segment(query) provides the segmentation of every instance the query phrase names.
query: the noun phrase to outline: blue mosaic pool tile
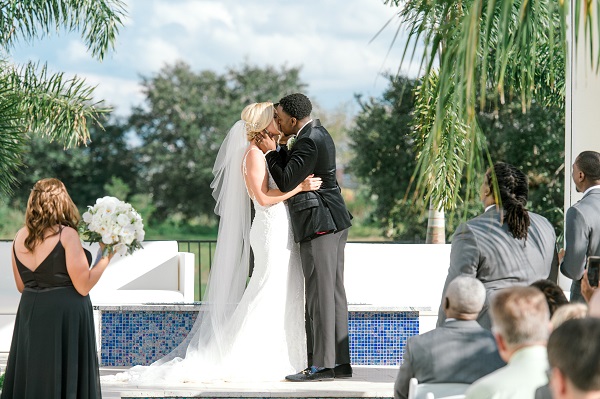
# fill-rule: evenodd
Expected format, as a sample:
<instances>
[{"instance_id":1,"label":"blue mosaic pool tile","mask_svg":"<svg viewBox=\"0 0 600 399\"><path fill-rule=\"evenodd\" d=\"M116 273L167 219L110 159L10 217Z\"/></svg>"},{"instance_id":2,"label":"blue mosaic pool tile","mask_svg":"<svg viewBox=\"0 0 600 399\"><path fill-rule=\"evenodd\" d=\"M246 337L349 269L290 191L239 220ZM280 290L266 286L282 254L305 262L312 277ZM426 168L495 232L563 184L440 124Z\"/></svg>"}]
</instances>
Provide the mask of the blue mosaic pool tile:
<instances>
[{"instance_id":1,"label":"blue mosaic pool tile","mask_svg":"<svg viewBox=\"0 0 600 399\"><path fill-rule=\"evenodd\" d=\"M351 363L358 365L397 365L401 364L407 338L419 334L419 317L418 312L349 312L349 332Z\"/></svg>"},{"instance_id":2,"label":"blue mosaic pool tile","mask_svg":"<svg viewBox=\"0 0 600 399\"><path fill-rule=\"evenodd\" d=\"M164 356L181 343L191 329L197 316L197 311L175 311L169 312L147 311L102 311L100 332L101 336L101 366L129 366L138 364L147 365Z\"/></svg>"},{"instance_id":3,"label":"blue mosaic pool tile","mask_svg":"<svg viewBox=\"0 0 600 399\"><path fill-rule=\"evenodd\" d=\"M118 366L147 365L167 354L183 340L193 325L197 316L196 311L102 311L101 340L101 366ZM401 364L407 338L419 334L419 312L402 311L396 312L350 312L349 314L349 336L351 363L357 365L397 365Z\"/></svg>"}]
</instances>

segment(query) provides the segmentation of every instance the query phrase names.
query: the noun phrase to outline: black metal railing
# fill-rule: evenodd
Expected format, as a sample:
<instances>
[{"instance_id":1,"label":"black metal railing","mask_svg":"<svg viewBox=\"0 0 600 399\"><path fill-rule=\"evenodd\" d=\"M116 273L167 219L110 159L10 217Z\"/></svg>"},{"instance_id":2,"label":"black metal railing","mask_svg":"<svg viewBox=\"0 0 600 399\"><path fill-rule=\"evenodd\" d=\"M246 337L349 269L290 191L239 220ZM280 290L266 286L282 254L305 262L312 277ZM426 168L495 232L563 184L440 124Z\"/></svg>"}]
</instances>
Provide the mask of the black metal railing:
<instances>
[{"instance_id":1,"label":"black metal railing","mask_svg":"<svg viewBox=\"0 0 600 399\"><path fill-rule=\"evenodd\" d=\"M195 267L194 272L197 277L195 284L194 300L199 301L203 297L205 290L209 272L211 267L214 253L216 246L216 240L178 240L178 248L180 252L186 252L193 253L195 257Z\"/></svg>"}]
</instances>

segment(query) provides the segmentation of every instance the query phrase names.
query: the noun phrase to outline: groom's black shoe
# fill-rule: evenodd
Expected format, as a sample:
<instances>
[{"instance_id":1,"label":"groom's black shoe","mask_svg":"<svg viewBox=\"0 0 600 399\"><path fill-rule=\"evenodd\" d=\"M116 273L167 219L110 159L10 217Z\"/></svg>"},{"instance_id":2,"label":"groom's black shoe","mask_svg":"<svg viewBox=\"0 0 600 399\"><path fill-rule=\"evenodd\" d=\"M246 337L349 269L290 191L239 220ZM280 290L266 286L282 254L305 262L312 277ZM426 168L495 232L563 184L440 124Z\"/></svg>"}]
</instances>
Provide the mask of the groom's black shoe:
<instances>
[{"instance_id":1,"label":"groom's black shoe","mask_svg":"<svg viewBox=\"0 0 600 399\"><path fill-rule=\"evenodd\" d=\"M335 378L351 378L353 373L352 366L348 363L344 364L336 365L334 369Z\"/></svg>"},{"instance_id":2,"label":"groom's black shoe","mask_svg":"<svg viewBox=\"0 0 600 399\"><path fill-rule=\"evenodd\" d=\"M333 380L335 375L333 369L327 368L321 369L317 371L313 371L310 366L302 371L296 374L286 376L285 379L289 381L299 382L314 381L322 381Z\"/></svg>"}]
</instances>

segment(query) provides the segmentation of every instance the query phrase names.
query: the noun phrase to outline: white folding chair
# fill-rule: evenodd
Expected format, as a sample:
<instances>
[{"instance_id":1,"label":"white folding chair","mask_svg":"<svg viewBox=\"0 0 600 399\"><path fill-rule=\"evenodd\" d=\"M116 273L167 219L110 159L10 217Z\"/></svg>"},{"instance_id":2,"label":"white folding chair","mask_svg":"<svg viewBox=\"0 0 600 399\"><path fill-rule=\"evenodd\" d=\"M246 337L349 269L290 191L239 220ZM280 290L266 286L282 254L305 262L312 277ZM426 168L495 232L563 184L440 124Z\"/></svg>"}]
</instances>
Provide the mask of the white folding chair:
<instances>
[{"instance_id":1,"label":"white folding chair","mask_svg":"<svg viewBox=\"0 0 600 399\"><path fill-rule=\"evenodd\" d=\"M409 386L408 399L439 399L443 398L448 399L460 399L464 398L466 390L471 385L464 383L427 383L419 384L417 378L411 378L409 382Z\"/></svg>"}]
</instances>

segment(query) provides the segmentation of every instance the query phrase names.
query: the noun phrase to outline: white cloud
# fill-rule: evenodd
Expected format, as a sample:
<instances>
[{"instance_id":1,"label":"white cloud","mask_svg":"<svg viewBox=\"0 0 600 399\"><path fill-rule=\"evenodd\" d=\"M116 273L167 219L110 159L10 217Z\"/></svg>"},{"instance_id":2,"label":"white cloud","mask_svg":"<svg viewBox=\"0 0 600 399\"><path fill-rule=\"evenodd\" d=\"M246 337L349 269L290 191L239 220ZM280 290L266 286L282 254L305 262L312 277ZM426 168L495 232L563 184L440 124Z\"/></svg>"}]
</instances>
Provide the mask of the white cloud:
<instances>
[{"instance_id":1,"label":"white cloud","mask_svg":"<svg viewBox=\"0 0 600 399\"><path fill-rule=\"evenodd\" d=\"M234 21L228 9L222 2L202 1L190 1L182 2L160 1L155 3L152 12L154 14L150 21L151 25L158 27L171 24L180 24L191 34L211 28L220 26L224 26L230 29L234 29Z\"/></svg>"},{"instance_id":2,"label":"white cloud","mask_svg":"<svg viewBox=\"0 0 600 399\"><path fill-rule=\"evenodd\" d=\"M87 48L81 41L77 40L70 40L68 46L61 52L66 59L71 62L81 62L87 60L90 56L88 52Z\"/></svg>"},{"instance_id":3,"label":"white cloud","mask_svg":"<svg viewBox=\"0 0 600 399\"><path fill-rule=\"evenodd\" d=\"M400 38L388 56L388 50L398 25L395 15L397 9L383 4L377 0L308 0L300 1L278 0L127 0L129 15L117 38L116 51L108 54L102 64L91 58L78 38L70 37L68 42L60 42L37 52L43 60L47 59L54 70L75 70L80 74L93 74L111 82L120 79L129 82L139 79L139 75L148 76L158 72L166 63L172 64L179 59L187 62L195 71L210 69L221 74L228 67L236 67L245 62L255 65L302 67L300 79L309 85L308 94L322 100L322 105L328 109L353 99L353 93L362 92L368 95L377 95L385 89L388 81L377 77L381 71L396 73L400 60L403 44ZM368 43L392 17L392 22L373 42ZM414 77L417 67L412 66L407 69Z\"/></svg>"},{"instance_id":4,"label":"white cloud","mask_svg":"<svg viewBox=\"0 0 600 399\"><path fill-rule=\"evenodd\" d=\"M176 60L186 58L182 55L181 50L177 44L168 41L167 38L156 36L149 36L151 37L139 38L136 41L135 51L129 54L128 58L135 66L136 70L140 73L147 74L152 72L156 72L168 63L172 63Z\"/></svg>"},{"instance_id":5,"label":"white cloud","mask_svg":"<svg viewBox=\"0 0 600 399\"><path fill-rule=\"evenodd\" d=\"M144 97L140 83L136 80L130 80L103 75L89 74L79 74L84 77L87 83L92 86L96 86L94 93L95 101L104 100L105 104L114 108L113 113L120 116L125 116L129 115L132 107L140 104L144 101Z\"/></svg>"}]
</instances>

